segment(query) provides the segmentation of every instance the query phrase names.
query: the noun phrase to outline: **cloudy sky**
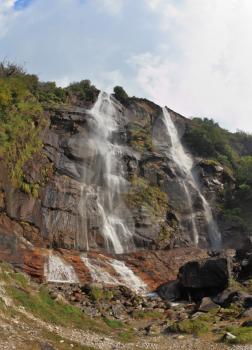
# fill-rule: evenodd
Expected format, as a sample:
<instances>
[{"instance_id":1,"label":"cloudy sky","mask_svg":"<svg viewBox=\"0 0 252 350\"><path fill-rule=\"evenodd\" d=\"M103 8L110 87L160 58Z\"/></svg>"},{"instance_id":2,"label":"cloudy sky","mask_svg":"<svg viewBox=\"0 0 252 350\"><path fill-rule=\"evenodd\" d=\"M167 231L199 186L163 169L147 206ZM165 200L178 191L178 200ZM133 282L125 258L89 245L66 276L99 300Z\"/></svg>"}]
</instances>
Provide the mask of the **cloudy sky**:
<instances>
[{"instance_id":1,"label":"cloudy sky","mask_svg":"<svg viewBox=\"0 0 252 350\"><path fill-rule=\"evenodd\" d=\"M252 0L16 0L0 0L0 58L23 64L29 72L36 73L43 80L55 80L62 87L70 82L88 78L100 88L110 90L116 85L122 85L130 95L149 98L162 105L167 105L171 108L187 116L196 116L214 118L224 127L234 131L240 129L252 132Z\"/></svg>"}]
</instances>

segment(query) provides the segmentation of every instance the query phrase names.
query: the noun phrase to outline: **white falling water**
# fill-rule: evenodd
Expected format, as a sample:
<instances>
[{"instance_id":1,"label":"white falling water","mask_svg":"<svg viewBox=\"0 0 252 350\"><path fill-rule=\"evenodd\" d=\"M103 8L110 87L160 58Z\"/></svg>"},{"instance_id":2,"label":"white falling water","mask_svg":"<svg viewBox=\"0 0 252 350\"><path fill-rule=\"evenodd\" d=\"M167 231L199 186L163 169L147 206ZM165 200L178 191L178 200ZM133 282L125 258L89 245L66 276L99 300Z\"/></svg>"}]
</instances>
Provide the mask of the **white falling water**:
<instances>
[{"instance_id":1,"label":"white falling water","mask_svg":"<svg viewBox=\"0 0 252 350\"><path fill-rule=\"evenodd\" d=\"M107 250L117 254L121 254L134 249L132 229L132 224L130 229L128 222L131 217L122 200L122 194L127 191L128 182L124 179L123 166L121 159L123 152L123 146L118 145L113 142L113 137L118 130L117 111L112 100L111 96L103 92L101 92L96 103L90 112L95 124L92 131L92 144L94 149L93 167L92 178L84 173L83 183L88 187L92 187L96 189L97 195L96 202L102 222L102 232Z\"/></svg>"},{"instance_id":2,"label":"white falling water","mask_svg":"<svg viewBox=\"0 0 252 350\"><path fill-rule=\"evenodd\" d=\"M122 283L132 290L133 290L138 293L143 293L147 291L147 285L137 276L135 274L131 269L127 267L123 261L121 261L113 259L114 260L110 260L110 264L119 275L120 275Z\"/></svg>"},{"instance_id":3,"label":"white falling water","mask_svg":"<svg viewBox=\"0 0 252 350\"><path fill-rule=\"evenodd\" d=\"M83 255L82 254L81 258L85 265L89 270L93 281L107 285L123 285L127 287L133 291L137 293L143 293L147 292L147 285L137 276L135 274L130 268L126 266L124 262L114 259L104 259L101 261L98 259L89 258ZM111 274L111 267L114 272L114 275Z\"/></svg>"},{"instance_id":4,"label":"white falling water","mask_svg":"<svg viewBox=\"0 0 252 350\"><path fill-rule=\"evenodd\" d=\"M205 219L208 227L208 232L211 245L212 249L219 249L221 245L221 236L216 223L213 217L211 208L209 204L206 199L201 192L197 182L194 177L192 171L193 165L193 161L191 157L186 153L180 140L177 129L171 118L169 111L165 108L163 108L164 123L166 127L168 136L170 136L171 144L170 154L174 163L175 163L180 170L182 175L182 185L184 189L190 211L190 215L193 233L194 241L197 245L199 241L199 235L198 233L196 219L193 207L193 203L190 190L191 188L195 190L198 194L202 201L204 212Z\"/></svg>"},{"instance_id":5,"label":"white falling water","mask_svg":"<svg viewBox=\"0 0 252 350\"><path fill-rule=\"evenodd\" d=\"M48 282L61 283L78 283L79 281L77 276L73 267L58 256L52 254L48 256L48 260L45 264L44 269L44 274Z\"/></svg>"},{"instance_id":6,"label":"white falling water","mask_svg":"<svg viewBox=\"0 0 252 350\"><path fill-rule=\"evenodd\" d=\"M87 256L81 255L81 259L85 265L88 269L91 275L93 281L96 282L105 284L110 285L118 285L121 283L120 282L116 277L111 275L110 273L106 271L105 267L100 264L99 260L86 257Z\"/></svg>"},{"instance_id":7,"label":"white falling water","mask_svg":"<svg viewBox=\"0 0 252 350\"><path fill-rule=\"evenodd\" d=\"M107 215L104 208L98 200L98 208L102 219L103 225L103 234L106 241L106 244L108 248L111 242L112 243L114 251L118 254L122 254L124 250L119 238L117 234L115 222L115 220L111 214Z\"/></svg>"}]
</instances>

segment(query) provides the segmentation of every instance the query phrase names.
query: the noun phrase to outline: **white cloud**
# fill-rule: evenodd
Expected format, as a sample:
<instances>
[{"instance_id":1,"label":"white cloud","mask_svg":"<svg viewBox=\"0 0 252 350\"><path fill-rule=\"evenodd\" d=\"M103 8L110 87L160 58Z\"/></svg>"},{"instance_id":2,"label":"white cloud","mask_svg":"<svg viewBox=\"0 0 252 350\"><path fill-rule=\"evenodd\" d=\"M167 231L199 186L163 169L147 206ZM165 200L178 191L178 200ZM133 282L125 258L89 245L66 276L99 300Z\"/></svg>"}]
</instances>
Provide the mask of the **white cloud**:
<instances>
[{"instance_id":1,"label":"white cloud","mask_svg":"<svg viewBox=\"0 0 252 350\"><path fill-rule=\"evenodd\" d=\"M117 15L121 13L125 0L97 0L98 5L100 5L104 10L113 15Z\"/></svg>"},{"instance_id":2,"label":"white cloud","mask_svg":"<svg viewBox=\"0 0 252 350\"><path fill-rule=\"evenodd\" d=\"M0 0L0 38L5 34L8 29L9 22L11 19L15 14L13 10L14 9L15 1L16 0Z\"/></svg>"},{"instance_id":3,"label":"white cloud","mask_svg":"<svg viewBox=\"0 0 252 350\"><path fill-rule=\"evenodd\" d=\"M252 2L248 0L239 1L235 0L186 0L178 2L166 0L146 0L147 5L158 17L161 30L166 34L166 40L162 39L164 44L168 43L167 49L163 49L158 52L150 52L132 57L131 62L137 69L137 82L148 95L162 104L166 104L172 108L187 115L193 115L213 117L226 127L233 130L240 129L246 129L252 131L252 101L251 97L252 85L252 36L248 33L252 33Z\"/></svg>"},{"instance_id":4,"label":"white cloud","mask_svg":"<svg viewBox=\"0 0 252 350\"><path fill-rule=\"evenodd\" d=\"M88 78L100 88L111 90L114 85L123 85L129 93L150 98L163 105L165 104L183 114L212 117L228 128L233 129L239 128L252 131L252 100L249 95L252 90L252 20L252 0L246 0L52 0L34 0L24 9L15 10L14 0L0 0L0 59L6 58L21 63L25 62L28 70L39 75L42 80L55 80L61 85L65 85L72 81Z\"/></svg>"},{"instance_id":5,"label":"white cloud","mask_svg":"<svg viewBox=\"0 0 252 350\"><path fill-rule=\"evenodd\" d=\"M8 10L14 6L15 2L15 0L0 0L0 13L4 13L7 9Z\"/></svg>"}]
</instances>

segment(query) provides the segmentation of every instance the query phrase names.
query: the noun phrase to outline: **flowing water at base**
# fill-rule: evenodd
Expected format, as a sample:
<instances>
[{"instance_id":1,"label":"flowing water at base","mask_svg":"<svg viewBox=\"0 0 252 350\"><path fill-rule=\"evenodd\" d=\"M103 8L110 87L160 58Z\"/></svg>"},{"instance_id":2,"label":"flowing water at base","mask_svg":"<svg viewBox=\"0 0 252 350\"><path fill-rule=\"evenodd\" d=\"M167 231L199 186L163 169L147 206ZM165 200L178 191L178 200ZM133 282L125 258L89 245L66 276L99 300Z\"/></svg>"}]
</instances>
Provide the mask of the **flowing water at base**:
<instances>
[{"instance_id":1,"label":"flowing water at base","mask_svg":"<svg viewBox=\"0 0 252 350\"><path fill-rule=\"evenodd\" d=\"M105 284L110 285L118 285L121 283L120 282L116 277L111 275L110 273L106 271L106 266L104 263L102 264L97 260L96 259L88 258L85 256L81 256L81 259L86 267L87 267L91 275L93 281L96 282Z\"/></svg>"},{"instance_id":2,"label":"flowing water at base","mask_svg":"<svg viewBox=\"0 0 252 350\"><path fill-rule=\"evenodd\" d=\"M81 258L86 267L89 269L92 278L94 282L110 285L123 285L127 287L133 291L141 294L146 293L148 289L146 284L122 261L114 259L100 259L89 258L83 254Z\"/></svg>"},{"instance_id":3,"label":"flowing water at base","mask_svg":"<svg viewBox=\"0 0 252 350\"><path fill-rule=\"evenodd\" d=\"M123 261L121 261L113 259L114 260L109 260L111 265L114 269L120 276L121 281L129 288L139 293L148 291L147 290L147 285L137 276L135 274L131 269L127 267Z\"/></svg>"},{"instance_id":4,"label":"flowing water at base","mask_svg":"<svg viewBox=\"0 0 252 350\"><path fill-rule=\"evenodd\" d=\"M58 256L56 255L49 255L48 260L45 264L44 269L44 274L46 278L47 282L62 283L78 283L79 281L77 276L73 267Z\"/></svg>"}]
</instances>

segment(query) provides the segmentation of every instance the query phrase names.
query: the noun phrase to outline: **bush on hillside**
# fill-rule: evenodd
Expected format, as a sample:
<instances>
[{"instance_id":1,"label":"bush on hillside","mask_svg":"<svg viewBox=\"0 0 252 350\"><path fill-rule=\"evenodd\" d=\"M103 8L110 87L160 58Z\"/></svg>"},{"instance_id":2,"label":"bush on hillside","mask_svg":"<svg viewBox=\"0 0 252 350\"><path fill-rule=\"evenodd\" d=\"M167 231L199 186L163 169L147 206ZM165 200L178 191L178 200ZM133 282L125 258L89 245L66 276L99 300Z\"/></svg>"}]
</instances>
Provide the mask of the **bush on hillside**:
<instances>
[{"instance_id":1,"label":"bush on hillside","mask_svg":"<svg viewBox=\"0 0 252 350\"><path fill-rule=\"evenodd\" d=\"M124 105L127 105L129 98L128 94L126 92L123 88L124 87L119 86L115 86L117 87L114 87L114 94L116 99Z\"/></svg>"},{"instance_id":2,"label":"bush on hillside","mask_svg":"<svg viewBox=\"0 0 252 350\"><path fill-rule=\"evenodd\" d=\"M71 95L73 95L75 96L81 101L94 103L96 99L98 90L97 90L95 86L91 84L90 80L81 80L83 81L71 83L65 90Z\"/></svg>"}]
</instances>

